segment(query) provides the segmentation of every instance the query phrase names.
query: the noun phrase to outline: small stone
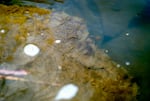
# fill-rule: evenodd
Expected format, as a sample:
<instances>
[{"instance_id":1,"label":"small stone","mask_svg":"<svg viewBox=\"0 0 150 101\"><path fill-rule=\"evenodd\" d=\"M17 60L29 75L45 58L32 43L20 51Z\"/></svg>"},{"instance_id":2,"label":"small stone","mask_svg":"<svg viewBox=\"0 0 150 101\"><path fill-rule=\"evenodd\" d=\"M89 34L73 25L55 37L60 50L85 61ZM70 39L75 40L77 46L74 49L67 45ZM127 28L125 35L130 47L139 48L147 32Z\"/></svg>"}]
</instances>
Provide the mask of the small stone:
<instances>
[{"instance_id":1,"label":"small stone","mask_svg":"<svg viewBox=\"0 0 150 101\"><path fill-rule=\"evenodd\" d=\"M24 53L27 55L32 57L37 55L40 51L40 50L36 45L32 44L29 44L25 46L24 49Z\"/></svg>"},{"instance_id":2,"label":"small stone","mask_svg":"<svg viewBox=\"0 0 150 101\"><path fill-rule=\"evenodd\" d=\"M63 86L58 93L55 98L55 101L65 100L69 100L73 98L77 93L79 89L76 85L72 84L68 84L64 86Z\"/></svg>"},{"instance_id":3,"label":"small stone","mask_svg":"<svg viewBox=\"0 0 150 101\"><path fill-rule=\"evenodd\" d=\"M29 11L25 11L26 14L29 14Z\"/></svg>"},{"instance_id":4,"label":"small stone","mask_svg":"<svg viewBox=\"0 0 150 101\"><path fill-rule=\"evenodd\" d=\"M124 34L127 36L128 36L131 34L129 33Z\"/></svg>"},{"instance_id":5,"label":"small stone","mask_svg":"<svg viewBox=\"0 0 150 101\"><path fill-rule=\"evenodd\" d=\"M56 42L57 44L62 42L60 41L62 40L55 40L55 44Z\"/></svg>"},{"instance_id":6,"label":"small stone","mask_svg":"<svg viewBox=\"0 0 150 101\"><path fill-rule=\"evenodd\" d=\"M128 62L127 60L125 63L126 66L129 66L130 64L129 60Z\"/></svg>"},{"instance_id":7,"label":"small stone","mask_svg":"<svg viewBox=\"0 0 150 101\"><path fill-rule=\"evenodd\" d=\"M122 66L119 64L117 64L118 69L120 67Z\"/></svg>"},{"instance_id":8,"label":"small stone","mask_svg":"<svg viewBox=\"0 0 150 101\"><path fill-rule=\"evenodd\" d=\"M110 52L106 49L105 52L106 53Z\"/></svg>"},{"instance_id":9,"label":"small stone","mask_svg":"<svg viewBox=\"0 0 150 101\"><path fill-rule=\"evenodd\" d=\"M30 36L30 33L27 33L28 36Z\"/></svg>"},{"instance_id":10,"label":"small stone","mask_svg":"<svg viewBox=\"0 0 150 101\"><path fill-rule=\"evenodd\" d=\"M2 33L2 34L6 32L3 28L2 30L1 28L0 33Z\"/></svg>"},{"instance_id":11,"label":"small stone","mask_svg":"<svg viewBox=\"0 0 150 101\"><path fill-rule=\"evenodd\" d=\"M41 36L45 35L43 34L45 33L41 33Z\"/></svg>"},{"instance_id":12,"label":"small stone","mask_svg":"<svg viewBox=\"0 0 150 101\"><path fill-rule=\"evenodd\" d=\"M62 66L59 65L58 68L60 70L62 70Z\"/></svg>"}]
</instances>

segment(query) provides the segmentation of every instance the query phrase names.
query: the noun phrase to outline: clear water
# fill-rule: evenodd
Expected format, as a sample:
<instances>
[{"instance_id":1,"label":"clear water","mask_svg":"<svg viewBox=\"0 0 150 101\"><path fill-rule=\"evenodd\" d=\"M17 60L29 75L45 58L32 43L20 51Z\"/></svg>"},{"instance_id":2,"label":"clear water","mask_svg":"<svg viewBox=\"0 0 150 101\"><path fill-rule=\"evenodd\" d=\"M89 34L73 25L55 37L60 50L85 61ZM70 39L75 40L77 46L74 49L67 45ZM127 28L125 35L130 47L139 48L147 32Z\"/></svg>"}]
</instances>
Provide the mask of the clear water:
<instances>
[{"instance_id":1,"label":"clear water","mask_svg":"<svg viewBox=\"0 0 150 101\"><path fill-rule=\"evenodd\" d=\"M63 3L56 3L53 5L49 7L49 5L42 4L38 3L37 5L41 7L44 7L52 9L58 11L63 11L71 15L76 16L83 18L87 25L90 36L93 40L95 40L96 45L100 48L105 49L105 52L115 61L120 65L124 66L135 78L134 80L139 84L140 88L140 93L138 97L138 101L148 101L150 92L149 86L150 84L149 76L150 76L149 70L150 71L149 67L150 63L149 64L150 56L149 58L150 50L150 46L149 42L150 38L150 0L135 0L137 1L131 0L65 0L65 2Z\"/></svg>"},{"instance_id":2,"label":"clear water","mask_svg":"<svg viewBox=\"0 0 150 101\"><path fill-rule=\"evenodd\" d=\"M150 0L121 0L123 1L117 0L65 0L65 3L63 4L56 3L53 7L55 9L59 11L63 11L69 13L70 15L77 16L81 17L86 21L90 35L94 40L95 38L95 43L101 48L106 49L106 51L112 59L119 63L121 65L125 66L136 79L134 80L139 83L141 92L140 91L139 101L148 101L149 96L150 92L149 88L150 82L149 78L150 74L149 64L150 58L149 56L150 52L150 46L149 42L150 38Z\"/></svg>"}]
</instances>

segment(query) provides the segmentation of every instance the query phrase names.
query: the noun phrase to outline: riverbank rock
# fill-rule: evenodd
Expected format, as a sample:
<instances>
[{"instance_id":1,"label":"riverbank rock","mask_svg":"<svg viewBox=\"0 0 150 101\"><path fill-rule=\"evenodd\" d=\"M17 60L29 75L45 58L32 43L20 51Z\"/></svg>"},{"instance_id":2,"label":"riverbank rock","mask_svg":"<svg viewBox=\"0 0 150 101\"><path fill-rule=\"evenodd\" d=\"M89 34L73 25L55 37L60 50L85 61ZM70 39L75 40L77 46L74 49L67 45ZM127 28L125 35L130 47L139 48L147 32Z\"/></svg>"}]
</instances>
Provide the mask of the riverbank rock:
<instances>
[{"instance_id":1,"label":"riverbank rock","mask_svg":"<svg viewBox=\"0 0 150 101\"><path fill-rule=\"evenodd\" d=\"M0 100L3 101L53 101L57 94L60 88L67 84L71 83L77 86L79 90L76 96L69 100L72 101L136 101L136 96L138 93L138 87L136 83L132 81L132 78L123 67L118 68L116 63L111 60L103 50L97 48L94 43L93 40L88 37L89 34L83 19L76 17L70 16L63 12L56 12L38 8L30 7L8 6L0 5L0 40L0 69L7 67L7 69L11 70L18 70L22 69L28 72L27 76L16 77L15 75L7 75L1 74L0 87ZM40 49L39 53L35 56L29 56L24 53L24 47L29 44L35 45ZM28 50L34 52L34 49L30 49Z\"/></svg>"}]
</instances>

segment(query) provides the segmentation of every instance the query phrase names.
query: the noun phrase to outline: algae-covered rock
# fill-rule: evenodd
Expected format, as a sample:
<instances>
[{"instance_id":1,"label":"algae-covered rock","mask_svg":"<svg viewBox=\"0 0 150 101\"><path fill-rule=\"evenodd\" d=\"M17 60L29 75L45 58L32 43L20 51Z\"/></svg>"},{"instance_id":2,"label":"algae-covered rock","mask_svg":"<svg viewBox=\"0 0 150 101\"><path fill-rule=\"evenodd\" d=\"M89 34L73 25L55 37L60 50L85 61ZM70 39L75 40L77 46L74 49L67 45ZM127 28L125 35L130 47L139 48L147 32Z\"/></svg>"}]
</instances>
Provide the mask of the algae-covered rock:
<instances>
[{"instance_id":1,"label":"algae-covered rock","mask_svg":"<svg viewBox=\"0 0 150 101\"><path fill-rule=\"evenodd\" d=\"M0 6L3 10L0 9L0 50L0 69L16 70L20 70L22 69L26 71L28 75L19 76L19 77L12 73L11 75L7 75L3 73L0 74L1 81L0 82L0 100L5 101L53 101L59 90L62 87L66 84L71 83L75 84L79 89L77 95L69 101L136 101L136 96L138 93L138 87L135 82L132 82L132 78L123 67L118 68L116 63L111 60L102 50L97 48L94 43L93 40L88 37L89 33L84 22L81 18L70 16L63 12L51 12L49 10L31 7L8 6L0 5ZM31 57L24 53L24 47L29 44L33 44L37 46L41 51L35 56Z\"/></svg>"}]
</instances>

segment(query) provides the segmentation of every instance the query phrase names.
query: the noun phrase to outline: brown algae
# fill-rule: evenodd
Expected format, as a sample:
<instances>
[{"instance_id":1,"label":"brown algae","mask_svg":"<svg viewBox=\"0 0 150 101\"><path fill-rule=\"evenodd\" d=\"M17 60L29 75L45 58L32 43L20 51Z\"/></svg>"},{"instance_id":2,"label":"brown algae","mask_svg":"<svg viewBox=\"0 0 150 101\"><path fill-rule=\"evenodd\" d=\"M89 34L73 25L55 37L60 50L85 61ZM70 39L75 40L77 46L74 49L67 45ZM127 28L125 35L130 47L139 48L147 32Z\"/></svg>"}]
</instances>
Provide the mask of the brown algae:
<instances>
[{"instance_id":1,"label":"brown algae","mask_svg":"<svg viewBox=\"0 0 150 101\"><path fill-rule=\"evenodd\" d=\"M72 17L64 13L54 13L48 10L34 7L22 6L10 6L0 5L0 56L0 66L4 63L11 64L10 67L11 69L14 64L18 70L20 67L29 71L29 75L25 79L30 82L14 81L11 83L6 84L0 92L0 97L8 101L19 101L28 98L28 101L53 101L53 99L60 87L68 83L73 83L79 86L79 91L76 97L70 101L137 101L136 97L138 93L138 87L136 83L132 81L133 77L129 75L127 71L122 67L117 68L117 64L112 61L102 50L96 48L96 47L92 42L89 42L88 33L86 28L81 19L74 17ZM41 53L37 57L33 58L24 55L22 52L23 47L28 43L32 43L36 45L41 49ZM57 44L54 44L55 39L61 40L61 43ZM67 37L71 34L76 36L74 37ZM92 54L85 54L85 52L92 52ZM0 80L3 84L5 78ZM80 31L76 31L77 28ZM17 68L18 64L20 66Z\"/></svg>"},{"instance_id":2,"label":"brown algae","mask_svg":"<svg viewBox=\"0 0 150 101\"><path fill-rule=\"evenodd\" d=\"M17 47L18 46L26 42L27 37L29 32L31 32L31 31L36 33L39 32L38 28L39 29L43 30L44 28L40 26L42 24L37 22L39 21L33 16L38 15L36 16L49 15L50 13L50 11L45 9L33 7L27 6L20 6L16 5L8 6L0 4L0 17L1 15L0 22L0 32L1 30L0 37L0 62L5 61L9 61L13 59L12 53L15 52L15 51ZM35 27L37 28L33 29L33 25L34 27L36 25L38 24L40 25ZM50 32L48 28L46 31L48 31ZM35 20L37 21L36 23L34 22ZM47 25L43 25L41 26L45 26ZM11 47L8 46L12 45L11 46ZM35 31L36 29L36 32Z\"/></svg>"}]
</instances>

